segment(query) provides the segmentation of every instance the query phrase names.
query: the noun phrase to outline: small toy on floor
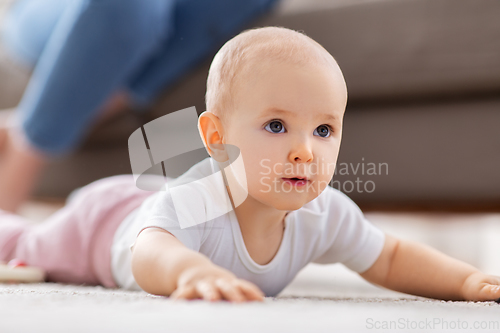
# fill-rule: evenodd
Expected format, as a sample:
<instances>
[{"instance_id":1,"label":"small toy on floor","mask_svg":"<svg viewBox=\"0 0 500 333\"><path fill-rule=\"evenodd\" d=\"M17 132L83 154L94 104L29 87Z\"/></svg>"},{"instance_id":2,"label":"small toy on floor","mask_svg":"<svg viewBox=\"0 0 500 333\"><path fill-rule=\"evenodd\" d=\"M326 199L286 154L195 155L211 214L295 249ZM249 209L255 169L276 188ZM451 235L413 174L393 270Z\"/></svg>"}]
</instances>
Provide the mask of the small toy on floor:
<instances>
[{"instance_id":1,"label":"small toy on floor","mask_svg":"<svg viewBox=\"0 0 500 333\"><path fill-rule=\"evenodd\" d=\"M26 263L18 259L14 259L5 264L4 262L0 262L0 283L9 283L13 284L22 283L30 283L45 282L45 272L41 269L36 267L28 266L27 267Z\"/></svg>"}]
</instances>

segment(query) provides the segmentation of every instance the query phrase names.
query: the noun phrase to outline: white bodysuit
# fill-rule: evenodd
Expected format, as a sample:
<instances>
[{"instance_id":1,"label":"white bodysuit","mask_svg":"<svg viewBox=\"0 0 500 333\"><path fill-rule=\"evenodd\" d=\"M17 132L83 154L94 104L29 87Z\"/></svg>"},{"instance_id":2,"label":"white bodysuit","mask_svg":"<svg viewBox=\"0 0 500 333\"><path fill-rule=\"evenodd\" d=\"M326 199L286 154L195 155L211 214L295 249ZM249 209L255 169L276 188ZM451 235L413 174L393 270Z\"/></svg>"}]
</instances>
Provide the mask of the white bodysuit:
<instances>
[{"instance_id":1,"label":"white bodysuit","mask_svg":"<svg viewBox=\"0 0 500 333\"><path fill-rule=\"evenodd\" d=\"M351 270L361 273L370 268L382 251L385 239L384 233L367 220L357 205L343 193L327 185L325 190L316 198L297 210L289 211L285 218L285 229L283 238L275 257L266 265L257 264L250 256L245 246L237 218L233 211L203 223L185 228L180 227L169 190L155 193L146 199L141 206L126 217L115 234L111 251L113 277L119 287L131 290L142 290L135 281L131 269L131 250L139 233L147 227L158 227L168 231L180 240L186 247L204 254L214 263L231 271L240 278L253 282L268 296L275 296L289 284L300 270L310 262L323 264L342 263ZM210 156L192 167L175 180L195 180L218 173L217 181L223 186L224 181L218 165ZM215 204L208 192L200 191L195 207L189 202L192 213L198 216L205 214Z\"/></svg>"}]
</instances>

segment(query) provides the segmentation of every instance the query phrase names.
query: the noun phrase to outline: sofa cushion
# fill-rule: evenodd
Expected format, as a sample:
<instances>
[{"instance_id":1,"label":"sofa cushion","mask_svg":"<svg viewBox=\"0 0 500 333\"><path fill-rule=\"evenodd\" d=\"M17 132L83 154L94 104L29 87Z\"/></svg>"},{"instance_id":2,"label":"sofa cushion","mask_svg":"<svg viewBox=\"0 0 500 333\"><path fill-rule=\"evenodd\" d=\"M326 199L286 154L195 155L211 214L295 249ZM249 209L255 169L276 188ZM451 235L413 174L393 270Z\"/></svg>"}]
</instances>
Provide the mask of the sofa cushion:
<instances>
[{"instance_id":1,"label":"sofa cushion","mask_svg":"<svg viewBox=\"0 0 500 333\"><path fill-rule=\"evenodd\" d=\"M338 61L344 73L348 85L350 102L402 98L441 98L447 96L480 95L497 93L500 88L500 39L500 2L495 0L388 0L361 3L354 1L352 5L331 8L327 5L312 11L269 17L263 20L262 24L279 25L303 31L324 46Z\"/></svg>"}]
</instances>

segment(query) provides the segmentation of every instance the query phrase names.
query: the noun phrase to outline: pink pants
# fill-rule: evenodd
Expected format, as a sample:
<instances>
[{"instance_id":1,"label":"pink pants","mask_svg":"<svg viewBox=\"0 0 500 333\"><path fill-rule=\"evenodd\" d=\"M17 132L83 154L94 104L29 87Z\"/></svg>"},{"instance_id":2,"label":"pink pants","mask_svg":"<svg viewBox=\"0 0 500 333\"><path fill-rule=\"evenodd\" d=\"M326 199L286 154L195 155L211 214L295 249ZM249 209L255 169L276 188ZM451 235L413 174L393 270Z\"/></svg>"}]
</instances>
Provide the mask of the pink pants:
<instances>
[{"instance_id":1,"label":"pink pants","mask_svg":"<svg viewBox=\"0 0 500 333\"><path fill-rule=\"evenodd\" d=\"M39 224L35 224L17 215L11 214L0 210L0 261L7 262L14 258L21 259L29 265L42 268L46 273L46 281L75 284L100 285L110 288L117 287L111 272L111 247L115 231L123 220L131 211L140 206L143 200L155 192L141 190L136 187L132 175L120 175L99 180L79 189L66 205L43 222Z\"/></svg>"}]
</instances>

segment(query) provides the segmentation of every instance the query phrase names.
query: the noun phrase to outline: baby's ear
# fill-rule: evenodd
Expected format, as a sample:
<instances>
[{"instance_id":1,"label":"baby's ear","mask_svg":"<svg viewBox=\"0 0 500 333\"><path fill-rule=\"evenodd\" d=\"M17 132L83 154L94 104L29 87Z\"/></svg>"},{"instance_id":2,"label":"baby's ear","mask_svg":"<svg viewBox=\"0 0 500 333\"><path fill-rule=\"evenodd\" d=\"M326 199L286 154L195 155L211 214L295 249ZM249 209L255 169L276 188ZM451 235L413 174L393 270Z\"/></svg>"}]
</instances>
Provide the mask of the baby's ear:
<instances>
[{"instance_id":1,"label":"baby's ear","mask_svg":"<svg viewBox=\"0 0 500 333\"><path fill-rule=\"evenodd\" d=\"M206 149L210 156L219 162L224 162L228 160L228 156L225 147L223 143L223 126L220 120L216 115L208 111L206 111L199 115L198 126L199 132Z\"/></svg>"}]
</instances>

